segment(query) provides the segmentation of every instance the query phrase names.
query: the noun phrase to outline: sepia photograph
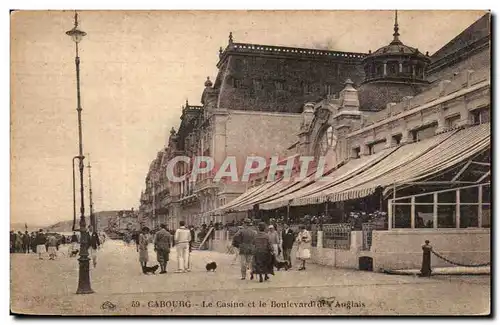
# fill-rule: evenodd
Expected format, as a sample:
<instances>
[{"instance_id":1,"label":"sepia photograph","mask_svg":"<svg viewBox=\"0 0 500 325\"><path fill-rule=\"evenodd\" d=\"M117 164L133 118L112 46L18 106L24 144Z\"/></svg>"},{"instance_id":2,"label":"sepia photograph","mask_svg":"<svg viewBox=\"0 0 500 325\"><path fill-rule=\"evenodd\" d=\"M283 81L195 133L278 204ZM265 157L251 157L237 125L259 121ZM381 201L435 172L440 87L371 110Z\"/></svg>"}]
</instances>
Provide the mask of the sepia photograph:
<instances>
[{"instance_id":1,"label":"sepia photograph","mask_svg":"<svg viewBox=\"0 0 500 325\"><path fill-rule=\"evenodd\" d=\"M491 12L487 10L11 10L10 17L10 315L56 316L491 316L491 100Z\"/></svg>"}]
</instances>

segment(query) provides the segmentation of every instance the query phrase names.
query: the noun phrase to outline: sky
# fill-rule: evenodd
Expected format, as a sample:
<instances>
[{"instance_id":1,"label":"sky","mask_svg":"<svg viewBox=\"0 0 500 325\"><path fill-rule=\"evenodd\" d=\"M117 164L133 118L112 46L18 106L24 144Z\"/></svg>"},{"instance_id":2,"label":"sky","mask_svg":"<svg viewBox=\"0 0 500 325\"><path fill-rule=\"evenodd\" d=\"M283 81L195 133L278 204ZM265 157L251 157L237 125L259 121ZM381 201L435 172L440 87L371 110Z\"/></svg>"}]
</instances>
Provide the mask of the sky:
<instances>
[{"instance_id":1,"label":"sky","mask_svg":"<svg viewBox=\"0 0 500 325\"><path fill-rule=\"evenodd\" d=\"M391 41L395 14L390 11L211 11L83 11L79 13L80 27L87 35L80 44L83 135L84 153L90 153L94 209L98 211L137 208L149 165L165 144L170 128L179 126L181 107L188 98L190 104L199 105L206 77L216 80L219 47L226 47L230 30L236 42L362 52L373 51ZM73 27L74 12L70 11L25 11L11 14L11 222L45 225L72 218L72 178L71 159L78 154L78 141L76 103L75 45L65 33ZM398 11L400 39L406 44L432 54L485 13L481 11ZM88 214L88 191L84 194Z\"/></svg>"}]
</instances>

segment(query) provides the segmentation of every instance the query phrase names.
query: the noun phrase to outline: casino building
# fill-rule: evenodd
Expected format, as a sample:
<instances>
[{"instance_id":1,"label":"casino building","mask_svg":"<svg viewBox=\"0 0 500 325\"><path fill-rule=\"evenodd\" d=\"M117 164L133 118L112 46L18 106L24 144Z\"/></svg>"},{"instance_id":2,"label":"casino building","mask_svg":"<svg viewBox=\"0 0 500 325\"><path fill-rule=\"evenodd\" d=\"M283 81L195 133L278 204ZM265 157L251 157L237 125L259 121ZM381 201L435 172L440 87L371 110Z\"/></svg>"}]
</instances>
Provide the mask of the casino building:
<instances>
[{"instance_id":1,"label":"casino building","mask_svg":"<svg viewBox=\"0 0 500 325\"><path fill-rule=\"evenodd\" d=\"M214 82L206 80L200 106L185 105L182 109L180 128L172 131L168 142L151 165L146 181L146 190L141 196L141 211L150 224L164 220L175 226L182 217L192 224L214 221L224 222L247 216L266 218L283 215L289 220L305 215L334 215L336 223L345 223L351 211L379 210L388 214L384 225L365 223L360 231L343 230L333 226L320 229L316 232L314 259L319 263L356 268L360 257L372 258L374 268L415 267L421 260L422 235L442 251L471 262L489 259L490 213L490 13L486 14L432 55L403 43L396 12L392 41L377 50L366 53L352 53L235 43L231 34L227 47L220 51L219 72ZM266 181L265 174L255 176L250 184L213 182L213 174L180 183L169 183L164 179L166 162L178 155L196 156L201 154L213 157L217 166L229 155L235 155L241 168L249 155L290 157L305 156L325 157L328 180ZM177 174L189 173L188 167L179 164ZM348 243L344 248L337 245L342 241Z\"/></svg>"}]
</instances>

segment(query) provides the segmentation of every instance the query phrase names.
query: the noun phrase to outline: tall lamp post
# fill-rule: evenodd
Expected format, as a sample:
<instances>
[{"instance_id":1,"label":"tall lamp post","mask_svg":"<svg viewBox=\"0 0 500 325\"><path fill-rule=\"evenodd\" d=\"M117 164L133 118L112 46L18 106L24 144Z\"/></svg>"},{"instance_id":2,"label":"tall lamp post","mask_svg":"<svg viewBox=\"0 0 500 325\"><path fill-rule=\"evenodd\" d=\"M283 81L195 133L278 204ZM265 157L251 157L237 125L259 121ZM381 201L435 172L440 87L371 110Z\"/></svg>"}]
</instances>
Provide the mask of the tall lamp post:
<instances>
[{"instance_id":1,"label":"tall lamp post","mask_svg":"<svg viewBox=\"0 0 500 325\"><path fill-rule=\"evenodd\" d=\"M84 181L83 176L84 168L84 164L82 132L81 113L82 112L80 90L80 60L78 52L78 43L82 40L86 33L78 29L78 15L75 10L74 23L74 28L65 33L70 36L75 43L76 47L75 58L77 89L77 101L78 127L79 149L79 153L78 157L79 161L80 187L80 256L78 260L79 262L79 279L78 283L77 294L88 294L93 293L90 282L89 257L88 249L89 247L89 238L87 230L84 212L85 212L84 197Z\"/></svg>"},{"instance_id":2,"label":"tall lamp post","mask_svg":"<svg viewBox=\"0 0 500 325\"><path fill-rule=\"evenodd\" d=\"M97 225L97 221L95 217L93 208L92 189L91 167L90 162L90 155L88 152L88 163L87 168L88 168L89 196L90 217L90 225L92 228L94 233L98 233Z\"/></svg>"}]
</instances>

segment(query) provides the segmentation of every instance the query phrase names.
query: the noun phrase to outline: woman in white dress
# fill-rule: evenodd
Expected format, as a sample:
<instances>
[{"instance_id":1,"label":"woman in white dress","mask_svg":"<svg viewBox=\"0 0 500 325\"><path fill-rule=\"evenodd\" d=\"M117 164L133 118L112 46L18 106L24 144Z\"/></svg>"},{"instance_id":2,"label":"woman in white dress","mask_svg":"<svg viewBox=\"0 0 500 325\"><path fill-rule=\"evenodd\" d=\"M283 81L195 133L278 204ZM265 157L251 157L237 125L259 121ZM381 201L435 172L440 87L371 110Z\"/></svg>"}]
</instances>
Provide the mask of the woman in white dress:
<instances>
[{"instance_id":1,"label":"woman in white dress","mask_svg":"<svg viewBox=\"0 0 500 325\"><path fill-rule=\"evenodd\" d=\"M299 271L304 270L306 269L305 264L306 264L306 260L310 259L311 255L311 244L312 238L309 232L304 225L300 225L300 231L297 236L296 240L297 244L298 242L297 257L302 263L301 268L300 266Z\"/></svg>"},{"instance_id":2,"label":"woman in white dress","mask_svg":"<svg viewBox=\"0 0 500 325\"><path fill-rule=\"evenodd\" d=\"M36 251L39 257L39 259L43 259L43 256L46 252L46 242L47 240L45 234L44 234L42 229L41 228L36 236L36 242L37 246L36 247Z\"/></svg>"}]
</instances>

